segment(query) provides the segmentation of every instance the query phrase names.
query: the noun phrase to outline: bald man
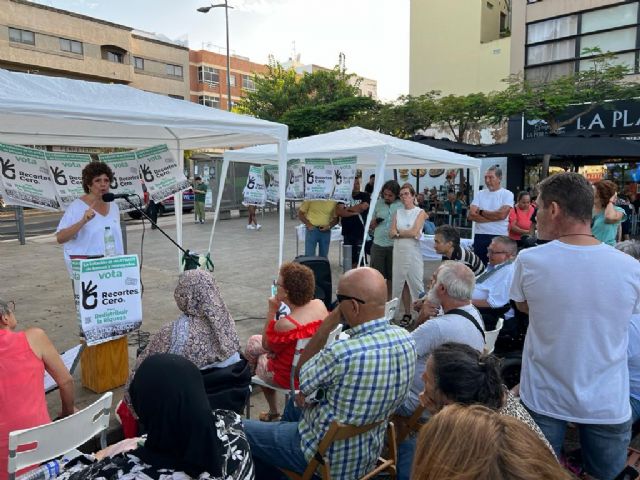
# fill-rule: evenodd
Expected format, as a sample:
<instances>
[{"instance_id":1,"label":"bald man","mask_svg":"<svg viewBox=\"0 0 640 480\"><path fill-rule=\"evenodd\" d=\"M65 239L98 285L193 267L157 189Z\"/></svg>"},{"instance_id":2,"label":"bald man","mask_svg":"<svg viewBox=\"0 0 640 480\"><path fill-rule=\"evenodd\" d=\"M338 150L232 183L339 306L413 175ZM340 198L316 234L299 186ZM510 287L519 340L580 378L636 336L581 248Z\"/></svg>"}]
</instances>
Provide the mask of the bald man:
<instances>
[{"instance_id":1,"label":"bald man","mask_svg":"<svg viewBox=\"0 0 640 480\"><path fill-rule=\"evenodd\" d=\"M385 319L386 281L378 271L370 268L359 268L349 271L340 278L337 290L338 305L325 320L302 354L299 367L300 391L304 396L320 390L320 400L303 408L299 422L268 423L245 420L245 429L256 466L256 478L280 478L275 467L287 469L301 474L316 451L319 443L333 420L356 426L382 421L380 425L350 441L347 449L344 442L336 443L328 452L332 478L361 478L375 462L383 447L387 420L392 412L401 405L408 393L415 369L416 354L415 345L410 335L402 328L392 325ZM351 326L349 339L337 341L325 348L328 335L341 321Z\"/></svg>"}]
</instances>

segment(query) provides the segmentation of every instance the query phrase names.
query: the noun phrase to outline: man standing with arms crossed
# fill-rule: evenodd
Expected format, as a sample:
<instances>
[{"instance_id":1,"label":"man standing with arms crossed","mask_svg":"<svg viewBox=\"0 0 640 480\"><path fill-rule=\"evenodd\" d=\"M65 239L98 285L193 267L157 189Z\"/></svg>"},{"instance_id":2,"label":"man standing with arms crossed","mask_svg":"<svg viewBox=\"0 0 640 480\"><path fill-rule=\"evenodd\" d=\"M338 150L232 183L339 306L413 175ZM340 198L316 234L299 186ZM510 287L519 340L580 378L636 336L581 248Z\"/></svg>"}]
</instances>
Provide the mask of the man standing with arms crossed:
<instances>
[{"instance_id":1,"label":"man standing with arms crossed","mask_svg":"<svg viewBox=\"0 0 640 480\"><path fill-rule=\"evenodd\" d=\"M631 316L640 313L640 263L633 258L597 240L590 231L594 192L588 181L578 173L561 173L548 178L539 185L538 210L537 218L540 235L551 242L521 252L514 263L514 276L510 294L519 310L529 314L530 321L523 352L520 391L521 400L560 458L567 422L573 422L579 429L584 467L587 474L601 480L612 480L624 467L631 434L631 415L627 358L628 335Z\"/></svg>"},{"instance_id":2,"label":"man standing with arms crossed","mask_svg":"<svg viewBox=\"0 0 640 480\"><path fill-rule=\"evenodd\" d=\"M337 202L332 200L305 200L300 207L298 214L300 221L304 223L306 227L305 244L305 256L316 256L316 244L318 247L318 256L324 257L328 257L328 253L331 239L331 228L337 224L336 209Z\"/></svg>"},{"instance_id":3,"label":"man standing with arms crossed","mask_svg":"<svg viewBox=\"0 0 640 480\"><path fill-rule=\"evenodd\" d=\"M508 236L508 218L510 211L514 204L514 197L512 192L501 187L502 171L499 166L491 166L485 173L484 179L487 188L479 191L474 198L469 208L468 219L476 223L473 245L474 252L486 266L488 262L487 249L494 236Z\"/></svg>"}]
</instances>

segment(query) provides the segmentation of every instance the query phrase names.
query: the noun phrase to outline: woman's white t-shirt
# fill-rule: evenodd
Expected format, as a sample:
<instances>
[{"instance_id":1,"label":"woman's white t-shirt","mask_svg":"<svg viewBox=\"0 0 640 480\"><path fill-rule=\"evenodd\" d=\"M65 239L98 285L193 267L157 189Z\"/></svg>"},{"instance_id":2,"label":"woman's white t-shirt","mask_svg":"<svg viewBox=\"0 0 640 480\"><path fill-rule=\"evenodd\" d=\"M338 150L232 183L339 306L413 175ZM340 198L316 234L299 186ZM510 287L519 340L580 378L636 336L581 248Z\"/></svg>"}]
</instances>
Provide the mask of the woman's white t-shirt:
<instances>
[{"instance_id":1,"label":"woman's white t-shirt","mask_svg":"<svg viewBox=\"0 0 640 480\"><path fill-rule=\"evenodd\" d=\"M80 229L76 235L64 244L64 257L70 276L72 273L70 255L104 255L105 251L104 240L104 235L105 227L109 226L115 239L116 253L121 256L124 252L122 236L122 232L120 226L120 213L119 208L115 202L109 203L109 210L107 215L103 216L97 212L95 216ZM57 228L56 233L73 225L82 219L85 212L90 206L80 199L75 199L67 208Z\"/></svg>"}]
</instances>

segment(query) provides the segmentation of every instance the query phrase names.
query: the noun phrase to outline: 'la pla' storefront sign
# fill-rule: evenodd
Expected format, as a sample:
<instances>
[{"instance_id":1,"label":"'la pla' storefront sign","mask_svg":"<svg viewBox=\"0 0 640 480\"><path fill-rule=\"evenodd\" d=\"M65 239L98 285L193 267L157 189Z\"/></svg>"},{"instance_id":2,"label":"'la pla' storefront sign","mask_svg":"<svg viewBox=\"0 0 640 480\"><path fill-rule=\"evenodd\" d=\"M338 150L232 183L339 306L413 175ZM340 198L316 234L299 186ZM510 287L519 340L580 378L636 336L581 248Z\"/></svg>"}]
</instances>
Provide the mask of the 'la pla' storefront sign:
<instances>
[{"instance_id":1,"label":"'la pla' storefront sign","mask_svg":"<svg viewBox=\"0 0 640 480\"><path fill-rule=\"evenodd\" d=\"M139 265L137 254L85 260L73 260L72 264L76 305L81 328L88 345L95 345L115 338L140 328L142 320L141 291Z\"/></svg>"}]
</instances>

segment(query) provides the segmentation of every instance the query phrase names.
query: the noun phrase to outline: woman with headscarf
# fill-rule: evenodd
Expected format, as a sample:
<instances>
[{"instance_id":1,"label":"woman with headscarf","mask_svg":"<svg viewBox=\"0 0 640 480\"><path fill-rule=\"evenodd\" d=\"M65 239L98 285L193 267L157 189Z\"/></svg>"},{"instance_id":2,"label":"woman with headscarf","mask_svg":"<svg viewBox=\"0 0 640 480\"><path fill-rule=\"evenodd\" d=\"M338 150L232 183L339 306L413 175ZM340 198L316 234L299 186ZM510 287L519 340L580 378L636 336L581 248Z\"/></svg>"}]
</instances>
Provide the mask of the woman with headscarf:
<instances>
[{"instance_id":1,"label":"woman with headscarf","mask_svg":"<svg viewBox=\"0 0 640 480\"><path fill-rule=\"evenodd\" d=\"M207 391L210 386L220 389L238 389L232 399L224 398L221 404L213 402L212 407L230 409L239 412L246 399L244 394L249 392L248 386L250 382L251 374L248 364L240 355L240 344L232 317L222 298L220 291L215 280L211 274L203 270L188 270L181 274L174 295L176 304L182 313L178 319L163 327L151 337L146 348L139 356L125 388L124 403L131 409L129 386L139 365L149 356L158 353L170 353L182 356L194 363L206 377ZM124 427L127 423L127 411L121 407L117 409L122 418ZM211 374L217 378L224 376L224 383L208 381ZM130 432L127 425L125 435L135 435L135 430Z\"/></svg>"},{"instance_id":2,"label":"woman with headscarf","mask_svg":"<svg viewBox=\"0 0 640 480\"><path fill-rule=\"evenodd\" d=\"M237 414L224 410L211 411L200 372L193 363L181 356L169 354L156 354L148 357L140 364L129 387L131 401L147 433L146 437L129 439L109 447L91 456L83 456L69 463L58 478L62 480L115 479L175 480L202 479L238 480L254 478L254 467L240 418Z\"/></svg>"}]
</instances>

